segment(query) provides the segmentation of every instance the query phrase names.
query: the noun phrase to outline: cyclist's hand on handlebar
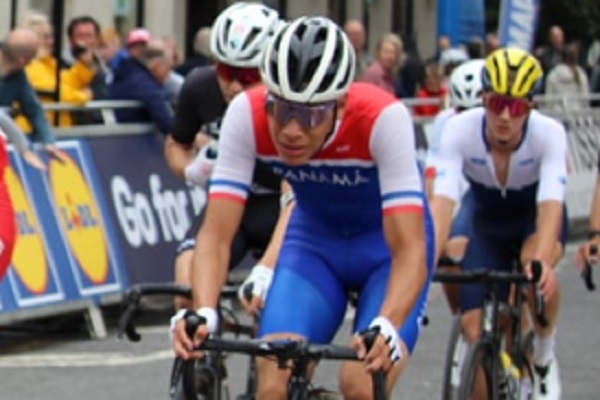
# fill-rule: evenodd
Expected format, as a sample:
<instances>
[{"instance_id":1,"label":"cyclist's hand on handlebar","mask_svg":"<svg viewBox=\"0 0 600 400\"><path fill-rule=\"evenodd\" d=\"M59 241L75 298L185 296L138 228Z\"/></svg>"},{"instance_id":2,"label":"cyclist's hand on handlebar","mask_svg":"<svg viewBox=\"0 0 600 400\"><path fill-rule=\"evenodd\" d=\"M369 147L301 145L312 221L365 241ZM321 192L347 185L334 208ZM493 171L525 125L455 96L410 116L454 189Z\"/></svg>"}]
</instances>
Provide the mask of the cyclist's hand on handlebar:
<instances>
[{"instance_id":1,"label":"cyclist's hand on handlebar","mask_svg":"<svg viewBox=\"0 0 600 400\"><path fill-rule=\"evenodd\" d=\"M388 371L396 363L400 361L403 356L401 341L396 329L387 318L381 316L374 319L370 325L368 330L355 335L352 341L351 346L357 350L357 354L360 359L364 360L366 371L370 373L378 371ZM367 338L364 336L373 328L377 333L369 349L368 348Z\"/></svg>"},{"instance_id":2,"label":"cyclist's hand on handlebar","mask_svg":"<svg viewBox=\"0 0 600 400\"><path fill-rule=\"evenodd\" d=\"M270 286L273 274L273 270L271 268L258 264L252 268L251 272L238 289L238 296L244 308L249 315L259 315L264 303L268 290Z\"/></svg>"},{"instance_id":3,"label":"cyclist's hand on handlebar","mask_svg":"<svg viewBox=\"0 0 600 400\"><path fill-rule=\"evenodd\" d=\"M195 350L207 338L210 333L216 331L217 319L217 315L215 310L206 307L200 309L196 312L185 310L179 310L171 319L171 325L170 330L173 349L177 356L184 360L202 357L202 352Z\"/></svg>"},{"instance_id":4,"label":"cyclist's hand on handlebar","mask_svg":"<svg viewBox=\"0 0 600 400\"><path fill-rule=\"evenodd\" d=\"M543 294L544 301L547 302L550 300L555 293L557 288L557 280L555 271L553 267L549 264L544 261L541 261L542 269L540 278L537 285L541 290ZM528 262L524 270L525 274L532 280L533 276L531 265L531 262Z\"/></svg>"},{"instance_id":5,"label":"cyclist's hand on handlebar","mask_svg":"<svg viewBox=\"0 0 600 400\"><path fill-rule=\"evenodd\" d=\"M575 257L575 264L577 268L582 272L587 264L593 264L598 261L599 257L597 249L600 248L600 243L596 240L592 239L584 243L579 247ZM591 250L594 246L596 251Z\"/></svg>"}]
</instances>

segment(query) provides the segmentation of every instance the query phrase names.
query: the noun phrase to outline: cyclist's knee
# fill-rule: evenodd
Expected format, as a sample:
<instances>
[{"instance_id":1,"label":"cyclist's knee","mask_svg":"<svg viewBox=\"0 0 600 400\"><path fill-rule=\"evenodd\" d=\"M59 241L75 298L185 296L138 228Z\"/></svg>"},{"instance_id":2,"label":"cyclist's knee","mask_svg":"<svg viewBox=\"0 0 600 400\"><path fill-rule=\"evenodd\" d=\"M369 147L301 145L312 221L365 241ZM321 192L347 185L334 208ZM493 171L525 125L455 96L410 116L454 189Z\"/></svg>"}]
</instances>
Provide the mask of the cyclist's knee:
<instances>
[{"instance_id":1,"label":"cyclist's knee","mask_svg":"<svg viewBox=\"0 0 600 400\"><path fill-rule=\"evenodd\" d=\"M472 343L480 339L481 334L480 329L481 309L474 309L466 312L462 314L461 321L461 325L463 333L469 343Z\"/></svg>"},{"instance_id":2,"label":"cyclist's knee","mask_svg":"<svg viewBox=\"0 0 600 400\"><path fill-rule=\"evenodd\" d=\"M463 259L468 243L468 237L464 236L455 236L448 241L444 249L444 254L449 257L455 260L459 261Z\"/></svg>"},{"instance_id":3,"label":"cyclist's knee","mask_svg":"<svg viewBox=\"0 0 600 400\"><path fill-rule=\"evenodd\" d=\"M344 399L359 400L372 398L372 385L370 376L366 373L362 364L360 363L344 363L340 372L340 389Z\"/></svg>"},{"instance_id":4,"label":"cyclist's knee","mask_svg":"<svg viewBox=\"0 0 600 400\"><path fill-rule=\"evenodd\" d=\"M285 399L287 395L287 389L290 376L290 368L281 369L277 361L263 358L257 358L257 376L258 380L257 391L257 400L268 400ZM292 334L273 334L262 337L262 339L267 341L274 340L295 339L299 340L303 338Z\"/></svg>"},{"instance_id":5,"label":"cyclist's knee","mask_svg":"<svg viewBox=\"0 0 600 400\"><path fill-rule=\"evenodd\" d=\"M258 400L268 400L285 399L287 395L287 384L290 375L288 369L280 369L278 366L276 361L269 360L262 358L258 358L257 361L258 374L257 397Z\"/></svg>"}]
</instances>

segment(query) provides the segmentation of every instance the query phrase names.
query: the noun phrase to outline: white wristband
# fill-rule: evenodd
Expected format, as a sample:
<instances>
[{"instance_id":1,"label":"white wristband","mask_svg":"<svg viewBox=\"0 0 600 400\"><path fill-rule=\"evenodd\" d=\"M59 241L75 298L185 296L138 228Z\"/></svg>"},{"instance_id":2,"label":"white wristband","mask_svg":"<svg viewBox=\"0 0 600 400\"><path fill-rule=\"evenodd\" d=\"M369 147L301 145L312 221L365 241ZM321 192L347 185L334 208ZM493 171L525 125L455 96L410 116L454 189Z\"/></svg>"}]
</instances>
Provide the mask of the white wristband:
<instances>
[{"instance_id":1,"label":"white wristband","mask_svg":"<svg viewBox=\"0 0 600 400\"><path fill-rule=\"evenodd\" d=\"M384 337L386 342L390 348L390 358L394 364L401 360L403 357L402 349L397 329L393 325L388 318L382 316L378 316L373 320L369 326L369 328L378 327L379 329L379 333Z\"/></svg>"},{"instance_id":2,"label":"white wristband","mask_svg":"<svg viewBox=\"0 0 600 400\"><path fill-rule=\"evenodd\" d=\"M200 307L196 312L199 316L204 318L206 321L206 325L210 333L215 333L217 329L218 323L218 315L215 309L208 307Z\"/></svg>"},{"instance_id":3,"label":"white wristband","mask_svg":"<svg viewBox=\"0 0 600 400\"><path fill-rule=\"evenodd\" d=\"M251 272L238 289L238 297L243 301L245 294L245 290L248 285L252 284L252 295L260 297L264 301L266 298L273 276L273 269L263 265L257 264L252 268Z\"/></svg>"}]
</instances>

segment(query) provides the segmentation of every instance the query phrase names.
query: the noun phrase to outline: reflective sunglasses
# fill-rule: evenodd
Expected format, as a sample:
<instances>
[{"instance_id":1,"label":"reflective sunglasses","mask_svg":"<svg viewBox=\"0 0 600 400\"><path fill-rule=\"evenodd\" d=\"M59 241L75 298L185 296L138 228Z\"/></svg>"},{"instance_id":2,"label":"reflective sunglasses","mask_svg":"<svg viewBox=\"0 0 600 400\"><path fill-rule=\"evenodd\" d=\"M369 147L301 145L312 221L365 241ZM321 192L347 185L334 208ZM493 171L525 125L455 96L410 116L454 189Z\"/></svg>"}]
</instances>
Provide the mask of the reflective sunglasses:
<instances>
[{"instance_id":1,"label":"reflective sunglasses","mask_svg":"<svg viewBox=\"0 0 600 400\"><path fill-rule=\"evenodd\" d=\"M525 115L530 109L529 99L519 99L493 94L488 94L486 102L486 108L496 114L502 113L504 109L508 107L509 113L511 117L519 117Z\"/></svg>"},{"instance_id":2,"label":"reflective sunglasses","mask_svg":"<svg viewBox=\"0 0 600 400\"><path fill-rule=\"evenodd\" d=\"M269 94L266 100L266 107L267 113L275 119L278 124L282 125L286 125L290 120L295 119L303 129L309 129L321 124L328 116L330 111L335 109L337 102L333 101L316 104L306 104L287 101L273 95Z\"/></svg>"},{"instance_id":3,"label":"reflective sunglasses","mask_svg":"<svg viewBox=\"0 0 600 400\"><path fill-rule=\"evenodd\" d=\"M219 63L216 66L217 73L225 82L230 83L235 80L243 86L250 86L261 82L261 77L258 68L249 68L237 67Z\"/></svg>"}]
</instances>

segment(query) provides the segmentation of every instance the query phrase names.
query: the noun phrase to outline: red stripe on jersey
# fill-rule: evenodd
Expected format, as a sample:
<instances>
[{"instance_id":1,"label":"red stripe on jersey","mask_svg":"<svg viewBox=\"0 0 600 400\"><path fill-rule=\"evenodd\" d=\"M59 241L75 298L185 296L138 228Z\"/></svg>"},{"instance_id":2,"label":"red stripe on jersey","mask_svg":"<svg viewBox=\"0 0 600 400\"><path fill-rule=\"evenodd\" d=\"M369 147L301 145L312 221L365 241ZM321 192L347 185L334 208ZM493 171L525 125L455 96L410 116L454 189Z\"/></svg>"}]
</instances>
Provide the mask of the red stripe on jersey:
<instances>
[{"instance_id":1,"label":"red stripe on jersey","mask_svg":"<svg viewBox=\"0 0 600 400\"><path fill-rule=\"evenodd\" d=\"M425 171L425 178L435 178L436 172L436 171L435 167L431 166L429 167L427 167Z\"/></svg>"},{"instance_id":2,"label":"red stripe on jersey","mask_svg":"<svg viewBox=\"0 0 600 400\"><path fill-rule=\"evenodd\" d=\"M245 200L243 197L234 195L227 193L210 193L209 196L209 200L214 200L219 199L224 200L228 200L236 202L243 204L245 204Z\"/></svg>"},{"instance_id":3,"label":"red stripe on jersey","mask_svg":"<svg viewBox=\"0 0 600 400\"><path fill-rule=\"evenodd\" d=\"M17 237L17 229L14 211L6 184L0 180L0 281L6 272L10 263ZM1 138L0 139L1 146L5 145L4 144Z\"/></svg>"},{"instance_id":4,"label":"red stripe on jersey","mask_svg":"<svg viewBox=\"0 0 600 400\"><path fill-rule=\"evenodd\" d=\"M413 213L422 214L424 209L420 206L412 205L405 205L403 206L399 206L389 207L383 210L383 215L386 216L393 214L400 213Z\"/></svg>"}]
</instances>

